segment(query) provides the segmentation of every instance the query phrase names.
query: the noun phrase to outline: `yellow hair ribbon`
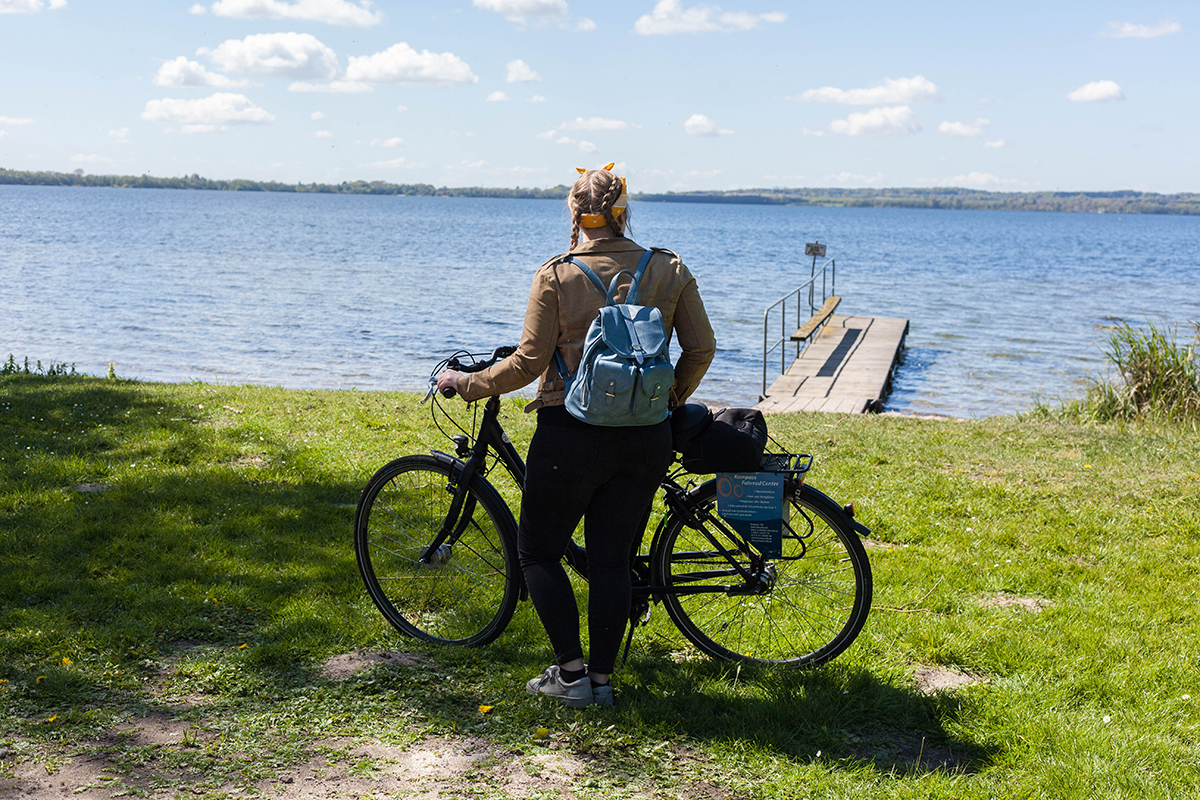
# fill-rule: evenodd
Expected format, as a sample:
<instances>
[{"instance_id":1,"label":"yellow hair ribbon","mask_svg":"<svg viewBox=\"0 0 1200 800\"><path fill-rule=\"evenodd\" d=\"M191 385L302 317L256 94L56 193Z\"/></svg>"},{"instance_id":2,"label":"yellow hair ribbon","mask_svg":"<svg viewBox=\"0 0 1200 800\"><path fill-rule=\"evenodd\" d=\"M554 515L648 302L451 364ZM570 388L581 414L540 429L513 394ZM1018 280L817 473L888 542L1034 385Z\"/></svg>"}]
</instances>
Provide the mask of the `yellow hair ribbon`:
<instances>
[{"instance_id":1,"label":"yellow hair ribbon","mask_svg":"<svg viewBox=\"0 0 1200 800\"><path fill-rule=\"evenodd\" d=\"M614 220L619 220L627 206L627 186L625 177L619 177L621 184L621 194L611 209ZM602 214L581 214L580 219L581 226L587 228L598 228L609 224ZM602 168L607 171L614 167L615 161ZM589 170L576 168L582 174Z\"/></svg>"}]
</instances>

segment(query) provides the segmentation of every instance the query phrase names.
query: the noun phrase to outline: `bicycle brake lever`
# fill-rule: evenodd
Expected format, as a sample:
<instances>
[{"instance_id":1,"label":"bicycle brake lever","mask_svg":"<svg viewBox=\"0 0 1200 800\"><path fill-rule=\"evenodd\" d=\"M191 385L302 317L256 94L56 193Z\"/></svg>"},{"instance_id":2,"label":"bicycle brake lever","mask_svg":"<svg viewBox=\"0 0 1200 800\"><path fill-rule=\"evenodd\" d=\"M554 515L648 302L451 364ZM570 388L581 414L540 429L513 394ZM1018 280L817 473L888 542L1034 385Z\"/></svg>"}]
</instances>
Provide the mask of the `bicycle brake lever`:
<instances>
[{"instance_id":1,"label":"bicycle brake lever","mask_svg":"<svg viewBox=\"0 0 1200 800\"><path fill-rule=\"evenodd\" d=\"M430 400L436 390L437 386L436 380L430 380L430 387L427 393L421 402L423 404Z\"/></svg>"}]
</instances>

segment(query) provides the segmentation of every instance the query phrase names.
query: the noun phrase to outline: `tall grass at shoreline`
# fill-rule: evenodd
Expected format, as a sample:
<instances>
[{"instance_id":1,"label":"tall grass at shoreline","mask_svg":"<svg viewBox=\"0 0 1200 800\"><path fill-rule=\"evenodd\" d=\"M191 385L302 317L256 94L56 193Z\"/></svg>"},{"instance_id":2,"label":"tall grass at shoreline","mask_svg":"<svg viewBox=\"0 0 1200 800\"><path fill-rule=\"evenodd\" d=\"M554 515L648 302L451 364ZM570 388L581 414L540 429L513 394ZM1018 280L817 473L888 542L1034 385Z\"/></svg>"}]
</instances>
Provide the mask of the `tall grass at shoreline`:
<instances>
[{"instance_id":1,"label":"tall grass at shoreline","mask_svg":"<svg viewBox=\"0 0 1200 800\"><path fill-rule=\"evenodd\" d=\"M868 542L876 586L874 612L854 646L828 666L800 673L740 668L698 657L657 610L618 676L619 705L577 713L527 697L522 683L549 663L550 653L527 602L499 642L477 651L431 650L390 630L367 598L356 571L349 529L358 492L373 470L398 454L448 448L414 394L300 391L20 373L0 378L0 795L23 774L96 758L134 794L227 796L261 788L313 760L371 776L386 767L352 751L356 742L406 747L433 737L486 754L449 796L508 796L503 764L518 763L532 776L548 758L570 756L583 766L569 787L574 796L992 798L1190 797L1200 794L1200 606L1200 441L1187 424L1083 425L1047 416L957 421L799 414L771 418L773 436L817 456L809 481L841 502L854 501L874 534ZM343 680L322 676L325 659L356 650L410 652L411 667L382 666ZM180 725L181 741L135 745L119 731L148 718ZM533 430L518 401L505 401L504 425L522 452ZM922 675L947 675L962 684L936 690Z\"/></svg>"},{"instance_id":2,"label":"tall grass at shoreline","mask_svg":"<svg viewBox=\"0 0 1200 800\"><path fill-rule=\"evenodd\" d=\"M1196 334L1191 342L1180 343L1177 326L1167 327L1148 322L1144 330L1123 321L1110 334L1106 357L1117 373L1112 380L1096 379L1083 399L1068 401L1057 412L1039 404L1037 412L1043 414L1058 413L1074 421L1103 423L1139 420L1170 420L1200 424L1200 323L1196 327Z\"/></svg>"}]
</instances>

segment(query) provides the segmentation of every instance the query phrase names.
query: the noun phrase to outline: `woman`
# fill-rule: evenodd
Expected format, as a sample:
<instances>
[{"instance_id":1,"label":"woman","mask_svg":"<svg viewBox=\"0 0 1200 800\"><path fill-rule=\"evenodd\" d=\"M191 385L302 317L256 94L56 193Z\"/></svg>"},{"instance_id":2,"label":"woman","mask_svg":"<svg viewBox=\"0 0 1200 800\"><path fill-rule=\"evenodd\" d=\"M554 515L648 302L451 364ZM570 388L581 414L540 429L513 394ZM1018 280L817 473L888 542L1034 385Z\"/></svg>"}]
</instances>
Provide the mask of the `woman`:
<instances>
[{"instance_id":1,"label":"woman","mask_svg":"<svg viewBox=\"0 0 1200 800\"><path fill-rule=\"evenodd\" d=\"M670 421L648 426L600 427L576 419L563 407L565 384L554 363L556 351L572 375L581 362L585 333L606 300L582 270L559 255L546 262L534 275L520 345L513 355L483 372L467 375L448 370L439 375L438 390L453 388L467 401L513 391L540 377L537 396L525 411L538 410L537 427L529 449L518 533L518 552L528 591L555 651L556 664L526 685L529 692L554 697L571 707L613 703L610 679L630 611L631 593L629 556L635 540L640 538L654 494L672 459ZM621 271L616 299L621 302L644 249L625 236L629 221L625 181L611 172L612 164L602 169L581 172L567 199L572 221L569 255L585 262L607 286ZM668 333L673 332L681 350L669 399L670 408L682 404L698 385L715 353L715 339L693 276L671 251L655 250L640 281L640 304L659 308ZM589 576L588 612L590 663L584 664L575 596L561 560L581 517L583 521Z\"/></svg>"}]
</instances>

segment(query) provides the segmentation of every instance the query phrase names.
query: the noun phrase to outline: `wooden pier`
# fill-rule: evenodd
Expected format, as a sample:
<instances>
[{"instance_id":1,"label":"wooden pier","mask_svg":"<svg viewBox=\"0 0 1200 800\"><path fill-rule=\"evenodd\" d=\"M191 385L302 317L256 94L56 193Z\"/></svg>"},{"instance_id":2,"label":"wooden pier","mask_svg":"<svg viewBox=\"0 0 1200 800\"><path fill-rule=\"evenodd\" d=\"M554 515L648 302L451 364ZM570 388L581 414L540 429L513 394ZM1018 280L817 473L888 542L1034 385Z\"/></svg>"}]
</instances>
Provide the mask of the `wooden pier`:
<instances>
[{"instance_id":1,"label":"wooden pier","mask_svg":"<svg viewBox=\"0 0 1200 800\"><path fill-rule=\"evenodd\" d=\"M799 411L816 411L842 413L862 413L879 410L890 387L891 376L898 362L908 328L908 320L900 318L881 318L827 314L828 322L814 332L803 325L791 338L798 341L813 337L811 342L795 361L766 391L766 397L755 407L767 414Z\"/></svg>"}]
</instances>

